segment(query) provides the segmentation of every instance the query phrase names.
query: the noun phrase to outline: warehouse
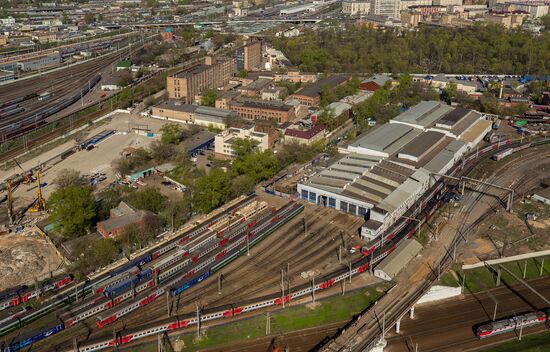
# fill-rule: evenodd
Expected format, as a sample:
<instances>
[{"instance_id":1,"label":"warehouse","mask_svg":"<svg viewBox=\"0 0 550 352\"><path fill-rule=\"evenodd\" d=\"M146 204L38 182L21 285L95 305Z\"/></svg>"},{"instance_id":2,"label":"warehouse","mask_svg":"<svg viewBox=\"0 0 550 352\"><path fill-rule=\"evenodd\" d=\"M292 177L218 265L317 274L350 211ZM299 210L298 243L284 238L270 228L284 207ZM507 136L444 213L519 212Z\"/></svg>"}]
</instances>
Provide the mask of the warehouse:
<instances>
[{"instance_id":1,"label":"warehouse","mask_svg":"<svg viewBox=\"0 0 550 352\"><path fill-rule=\"evenodd\" d=\"M346 153L344 157L297 186L301 198L319 205L337 209L350 214L363 217L365 221L361 231L361 237L370 241L385 231L409 209L423 194L432 185L482 139L490 127L490 121L484 120L482 115L474 111L451 107L439 102L428 101L422 102L399 115L388 123L371 130L348 145L346 149L341 148L339 152Z\"/></svg>"},{"instance_id":2,"label":"warehouse","mask_svg":"<svg viewBox=\"0 0 550 352\"><path fill-rule=\"evenodd\" d=\"M389 281L393 280L398 273L407 266L409 262L419 254L422 249L422 245L414 239L404 239L397 248L375 267L374 272L374 276L378 277L384 280Z\"/></svg>"}]
</instances>

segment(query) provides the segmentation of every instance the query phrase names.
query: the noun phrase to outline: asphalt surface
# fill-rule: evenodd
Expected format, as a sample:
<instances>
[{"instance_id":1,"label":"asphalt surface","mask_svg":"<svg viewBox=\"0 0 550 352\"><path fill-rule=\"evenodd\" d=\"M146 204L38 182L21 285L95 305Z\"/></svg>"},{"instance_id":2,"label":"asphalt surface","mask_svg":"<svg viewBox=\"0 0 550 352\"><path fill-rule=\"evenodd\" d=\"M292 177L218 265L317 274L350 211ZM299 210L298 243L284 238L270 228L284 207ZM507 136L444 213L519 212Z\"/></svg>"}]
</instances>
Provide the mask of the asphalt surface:
<instances>
[{"instance_id":1,"label":"asphalt surface","mask_svg":"<svg viewBox=\"0 0 550 352\"><path fill-rule=\"evenodd\" d=\"M479 293L466 295L434 303L421 305L415 308L415 318L411 320L408 315L401 320L401 330L399 334L393 332L385 338L388 343L387 352L405 352L414 351L418 343L418 350L423 352L434 351L476 351L502 341L519 338L516 333L512 332L481 340L476 337L474 331L474 326L491 321L494 313L495 303L491 295L498 301L496 320L539 309L547 308L546 303L518 282L508 286L504 283L498 288ZM529 281L530 285L545 297L550 297L550 276ZM524 329L523 333L526 334L547 329L545 325Z\"/></svg>"}]
</instances>

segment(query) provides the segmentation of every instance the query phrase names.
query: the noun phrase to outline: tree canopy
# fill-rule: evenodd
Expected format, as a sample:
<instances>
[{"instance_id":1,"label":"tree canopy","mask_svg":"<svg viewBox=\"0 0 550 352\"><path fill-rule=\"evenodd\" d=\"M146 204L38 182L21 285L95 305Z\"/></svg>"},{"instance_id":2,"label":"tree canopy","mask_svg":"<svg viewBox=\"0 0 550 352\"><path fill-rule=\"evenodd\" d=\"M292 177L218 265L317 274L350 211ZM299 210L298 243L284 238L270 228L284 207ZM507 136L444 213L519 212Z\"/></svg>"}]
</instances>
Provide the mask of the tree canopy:
<instances>
[{"instance_id":1,"label":"tree canopy","mask_svg":"<svg viewBox=\"0 0 550 352\"><path fill-rule=\"evenodd\" d=\"M204 213L208 213L222 205L226 201L230 191L231 183L229 176L225 171L220 168L214 168L210 170L209 174L198 178L195 183L194 198L193 200L195 209Z\"/></svg>"},{"instance_id":2,"label":"tree canopy","mask_svg":"<svg viewBox=\"0 0 550 352\"><path fill-rule=\"evenodd\" d=\"M95 201L92 192L92 188L88 186L86 187L72 185L67 187L61 188L52 193L48 200L48 207L50 211L50 220L58 224L61 234L66 237L75 237L86 233L91 227L96 214L95 209Z\"/></svg>"},{"instance_id":3,"label":"tree canopy","mask_svg":"<svg viewBox=\"0 0 550 352\"><path fill-rule=\"evenodd\" d=\"M270 38L276 48L282 50L292 62L307 72L359 72L363 73L386 72L400 73L417 72L494 73L519 74L546 74L550 67L550 32L545 32L540 35L520 30L506 30L497 25L484 24L468 28L437 28L425 26L413 31L404 31L397 29L387 29L383 31L350 25L341 28L307 29L299 37L285 38Z\"/></svg>"},{"instance_id":4,"label":"tree canopy","mask_svg":"<svg viewBox=\"0 0 550 352\"><path fill-rule=\"evenodd\" d=\"M206 106L214 107L215 106L215 102L217 98L217 94L215 90L211 89L207 89L202 92L201 99L201 105Z\"/></svg>"},{"instance_id":5,"label":"tree canopy","mask_svg":"<svg viewBox=\"0 0 550 352\"><path fill-rule=\"evenodd\" d=\"M164 143L173 144L177 144L182 141L183 135L183 129L180 125L171 123L172 124L166 124L162 126L160 130L161 132L161 141Z\"/></svg>"}]
</instances>

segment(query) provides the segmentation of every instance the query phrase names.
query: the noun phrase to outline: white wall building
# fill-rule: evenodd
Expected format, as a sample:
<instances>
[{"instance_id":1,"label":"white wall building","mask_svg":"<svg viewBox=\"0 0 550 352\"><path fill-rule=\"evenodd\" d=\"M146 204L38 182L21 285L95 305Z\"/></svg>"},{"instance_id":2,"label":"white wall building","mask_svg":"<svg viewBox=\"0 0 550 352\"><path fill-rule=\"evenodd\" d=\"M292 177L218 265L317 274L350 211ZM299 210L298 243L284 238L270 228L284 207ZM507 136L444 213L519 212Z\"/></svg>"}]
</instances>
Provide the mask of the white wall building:
<instances>
[{"instance_id":1,"label":"white wall building","mask_svg":"<svg viewBox=\"0 0 550 352\"><path fill-rule=\"evenodd\" d=\"M370 13L375 15L384 16L390 18L396 19L400 19L401 0L372 0L371 5Z\"/></svg>"},{"instance_id":2,"label":"white wall building","mask_svg":"<svg viewBox=\"0 0 550 352\"><path fill-rule=\"evenodd\" d=\"M269 149L269 138L268 134L254 131L254 127L249 128L230 128L220 133L215 136L215 152L218 156L229 157L235 157L235 152L233 148L233 144L236 139L251 139L257 143L256 147L261 151Z\"/></svg>"},{"instance_id":3,"label":"white wall building","mask_svg":"<svg viewBox=\"0 0 550 352\"><path fill-rule=\"evenodd\" d=\"M362 228L361 235L365 240L372 240L382 234L406 212L434 183L439 177L433 174L444 174L470 150L476 146L491 127L491 122L484 119L483 115L475 111L459 108L453 108L443 103L434 101L424 101L399 115L388 123L374 128L348 145L347 149L340 148L347 155L341 159L297 186L301 198L319 205L337 209L353 215L364 217L366 221Z\"/></svg>"}]
</instances>

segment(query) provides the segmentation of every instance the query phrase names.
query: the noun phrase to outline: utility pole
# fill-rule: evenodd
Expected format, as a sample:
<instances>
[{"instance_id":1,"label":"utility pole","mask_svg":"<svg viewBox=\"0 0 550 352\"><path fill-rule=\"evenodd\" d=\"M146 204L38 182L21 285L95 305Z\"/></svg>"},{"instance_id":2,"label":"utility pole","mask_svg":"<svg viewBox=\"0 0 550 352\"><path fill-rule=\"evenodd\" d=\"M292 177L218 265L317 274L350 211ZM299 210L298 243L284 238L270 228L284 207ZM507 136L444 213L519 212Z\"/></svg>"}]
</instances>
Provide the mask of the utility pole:
<instances>
[{"instance_id":1,"label":"utility pole","mask_svg":"<svg viewBox=\"0 0 550 352\"><path fill-rule=\"evenodd\" d=\"M170 299L169 293L167 290L166 295L167 312L167 316L170 317L171 310Z\"/></svg>"},{"instance_id":2,"label":"utility pole","mask_svg":"<svg viewBox=\"0 0 550 352\"><path fill-rule=\"evenodd\" d=\"M267 312L266 315L266 335L269 335L270 333L270 312Z\"/></svg>"},{"instance_id":3,"label":"utility pole","mask_svg":"<svg viewBox=\"0 0 550 352\"><path fill-rule=\"evenodd\" d=\"M196 307L197 325L197 339L200 339L200 329L201 325L200 321L200 317L199 306L197 302Z\"/></svg>"},{"instance_id":4,"label":"utility pole","mask_svg":"<svg viewBox=\"0 0 550 352\"><path fill-rule=\"evenodd\" d=\"M247 252L247 256L250 256L249 238L250 234L250 232L246 237Z\"/></svg>"},{"instance_id":5,"label":"utility pole","mask_svg":"<svg viewBox=\"0 0 550 352\"><path fill-rule=\"evenodd\" d=\"M338 260L340 265L342 262L342 245L339 245Z\"/></svg>"},{"instance_id":6,"label":"utility pole","mask_svg":"<svg viewBox=\"0 0 550 352\"><path fill-rule=\"evenodd\" d=\"M351 285L352 281L352 266L351 262L348 263L349 267L349 282Z\"/></svg>"},{"instance_id":7,"label":"utility pole","mask_svg":"<svg viewBox=\"0 0 550 352\"><path fill-rule=\"evenodd\" d=\"M527 261L524 261L523 279L527 278L526 277L527 263Z\"/></svg>"},{"instance_id":8,"label":"utility pole","mask_svg":"<svg viewBox=\"0 0 550 352\"><path fill-rule=\"evenodd\" d=\"M542 276L544 267L544 262L545 258L543 256L542 261L540 268L540 272L539 276Z\"/></svg>"},{"instance_id":9,"label":"utility pole","mask_svg":"<svg viewBox=\"0 0 550 352\"><path fill-rule=\"evenodd\" d=\"M315 303L315 285L314 276L312 279L312 302Z\"/></svg>"},{"instance_id":10,"label":"utility pole","mask_svg":"<svg viewBox=\"0 0 550 352\"><path fill-rule=\"evenodd\" d=\"M222 276L220 272L218 275L218 293L220 296L222 292L221 291L221 284Z\"/></svg>"},{"instance_id":11,"label":"utility pole","mask_svg":"<svg viewBox=\"0 0 550 352\"><path fill-rule=\"evenodd\" d=\"M282 294L281 298L282 300L282 307L285 308L285 299L284 282L284 269L281 269L281 288Z\"/></svg>"},{"instance_id":12,"label":"utility pole","mask_svg":"<svg viewBox=\"0 0 550 352\"><path fill-rule=\"evenodd\" d=\"M518 340L521 341L522 337L523 326L524 324L523 325L524 321L522 316L520 327L519 337Z\"/></svg>"},{"instance_id":13,"label":"utility pole","mask_svg":"<svg viewBox=\"0 0 550 352\"><path fill-rule=\"evenodd\" d=\"M497 310L498 306L498 300L489 292L487 292L488 296L492 299L495 304L493 315L493 316L492 320L495 321L496 319Z\"/></svg>"}]
</instances>

